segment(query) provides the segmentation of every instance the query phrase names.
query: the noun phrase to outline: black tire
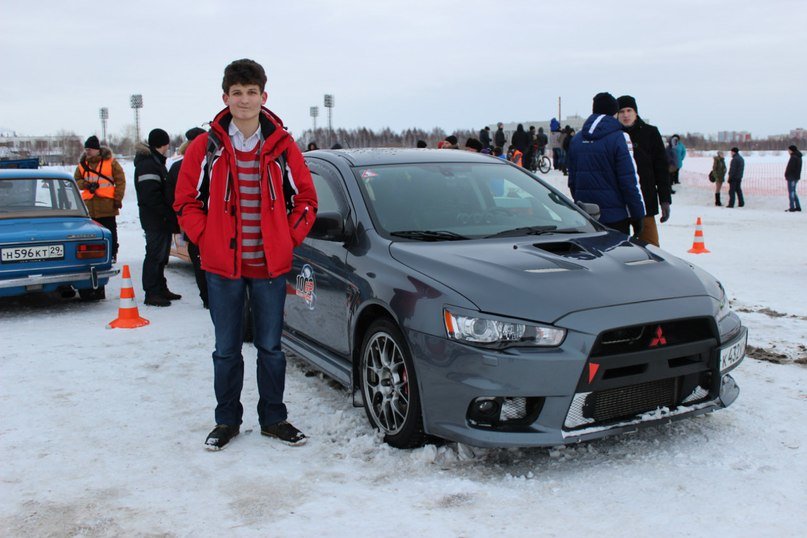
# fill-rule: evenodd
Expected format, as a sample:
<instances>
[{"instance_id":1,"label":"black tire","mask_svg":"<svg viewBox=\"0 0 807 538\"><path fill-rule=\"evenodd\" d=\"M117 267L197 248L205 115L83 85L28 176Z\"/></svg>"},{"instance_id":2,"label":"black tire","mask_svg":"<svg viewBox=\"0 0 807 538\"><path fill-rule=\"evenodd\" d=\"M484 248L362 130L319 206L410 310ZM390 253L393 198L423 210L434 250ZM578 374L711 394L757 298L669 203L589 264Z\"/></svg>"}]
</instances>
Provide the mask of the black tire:
<instances>
[{"instance_id":1,"label":"black tire","mask_svg":"<svg viewBox=\"0 0 807 538\"><path fill-rule=\"evenodd\" d=\"M105 299L105 287L102 286L96 289L78 289L79 296L82 301L99 301Z\"/></svg>"},{"instance_id":2,"label":"black tire","mask_svg":"<svg viewBox=\"0 0 807 538\"><path fill-rule=\"evenodd\" d=\"M423 424L417 379L412 359L401 332L394 323L384 318L373 323L362 341L359 376L366 414L372 426L382 432L386 443L397 448L405 449L423 446L426 439L423 428Z\"/></svg>"},{"instance_id":3,"label":"black tire","mask_svg":"<svg viewBox=\"0 0 807 538\"><path fill-rule=\"evenodd\" d=\"M551 169L551 163L550 159L544 156L541 156L543 157L539 159L538 164L538 169L543 173L548 173Z\"/></svg>"}]
</instances>

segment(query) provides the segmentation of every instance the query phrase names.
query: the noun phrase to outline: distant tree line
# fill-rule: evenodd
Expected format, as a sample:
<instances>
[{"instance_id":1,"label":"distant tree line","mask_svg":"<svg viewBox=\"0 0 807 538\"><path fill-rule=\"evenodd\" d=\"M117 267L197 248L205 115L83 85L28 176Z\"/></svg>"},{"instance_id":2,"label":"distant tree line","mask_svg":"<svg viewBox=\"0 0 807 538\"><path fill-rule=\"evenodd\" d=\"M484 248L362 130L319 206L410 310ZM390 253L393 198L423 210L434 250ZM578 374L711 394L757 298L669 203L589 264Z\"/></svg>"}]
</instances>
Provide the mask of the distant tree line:
<instances>
[{"instance_id":1,"label":"distant tree line","mask_svg":"<svg viewBox=\"0 0 807 538\"><path fill-rule=\"evenodd\" d=\"M429 148L436 148L438 142L443 140L450 134L456 135L462 148L469 137L478 138L478 131L466 130L458 130L448 133L440 128L436 127L429 131L417 128L409 128L397 133L389 128L384 128L378 131L363 127L354 129L336 129L331 132L327 129L319 128L315 131L311 129L302 132L296 141L303 151L310 142L315 142L320 149L331 148L335 143L344 148L375 147L386 147L415 148L418 140L424 140Z\"/></svg>"}]
</instances>

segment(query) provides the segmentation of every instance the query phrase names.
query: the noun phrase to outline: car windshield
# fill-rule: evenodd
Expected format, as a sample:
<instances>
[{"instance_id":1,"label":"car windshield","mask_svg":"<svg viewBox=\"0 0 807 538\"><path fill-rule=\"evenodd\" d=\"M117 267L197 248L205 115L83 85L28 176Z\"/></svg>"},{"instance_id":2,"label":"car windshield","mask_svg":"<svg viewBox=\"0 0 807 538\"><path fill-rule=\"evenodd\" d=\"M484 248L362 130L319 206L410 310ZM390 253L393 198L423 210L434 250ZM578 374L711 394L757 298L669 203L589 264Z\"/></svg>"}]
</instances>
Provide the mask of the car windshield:
<instances>
[{"instance_id":1,"label":"car windshield","mask_svg":"<svg viewBox=\"0 0 807 538\"><path fill-rule=\"evenodd\" d=\"M492 163L425 163L415 164L374 166L357 168L356 174L377 230L387 236L424 241L439 241L472 239L495 236L508 236L587 232L596 231L590 221L566 199L536 179L515 167Z\"/></svg>"},{"instance_id":2,"label":"car windshield","mask_svg":"<svg viewBox=\"0 0 807 538\"><path fill-rule=\"evenodd\" d=\"M22 178L12 179L2 178L0 182L0 219L31 217L64 216L87 216L86 208L73 181L60 178Z\"/></svg>"}]
</instances>

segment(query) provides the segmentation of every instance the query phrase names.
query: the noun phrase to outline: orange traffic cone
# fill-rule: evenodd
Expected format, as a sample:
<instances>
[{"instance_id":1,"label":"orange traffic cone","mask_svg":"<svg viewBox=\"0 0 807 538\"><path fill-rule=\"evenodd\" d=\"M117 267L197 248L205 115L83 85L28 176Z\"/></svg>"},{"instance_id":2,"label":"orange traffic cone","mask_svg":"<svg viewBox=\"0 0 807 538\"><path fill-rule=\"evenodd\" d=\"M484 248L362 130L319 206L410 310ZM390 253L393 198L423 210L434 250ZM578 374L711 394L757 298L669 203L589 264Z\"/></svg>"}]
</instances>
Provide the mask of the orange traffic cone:
<instances>
[{"instance_id":1,"label":"orange traffic cone","mask_svg":"<svg viewBox=\"0 0 807 538\"><path fill-rule=\"evenodd\" d=\"M702 222L701 217L697 217L696 228L694 236L693 247L686 252L697 254L710 253L710 251L705 248L703 236L702 226Z\"/></svg>"},{"instance_id":2,"label":"orange traffic cone","mask_svg":"<svg viewBox=\"0 0 807 538\"><path fill-rule=\"evenodd\" d=\"M140 317L135 300L134 291L131 280L130 270L128 265L124 265L122 277L123 281L120 293L120 302L118 318L109 323L105 328L135 328L144 326L149 324L149 320Z\"/></svg>"}]
</instances>

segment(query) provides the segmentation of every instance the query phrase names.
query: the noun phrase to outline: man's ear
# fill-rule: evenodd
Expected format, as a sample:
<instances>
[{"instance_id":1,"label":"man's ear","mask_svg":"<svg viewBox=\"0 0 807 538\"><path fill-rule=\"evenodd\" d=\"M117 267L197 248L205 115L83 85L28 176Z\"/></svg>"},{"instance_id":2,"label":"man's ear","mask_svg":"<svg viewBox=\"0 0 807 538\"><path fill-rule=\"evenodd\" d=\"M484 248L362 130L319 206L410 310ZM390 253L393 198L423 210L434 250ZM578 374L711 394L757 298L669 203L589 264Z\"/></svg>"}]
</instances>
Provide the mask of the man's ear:
<instances>
[{"instance_id":1,"label":"man's ear","mask_svg":"<svg viewBox=\"0 0 807 538\"><path fill-rule=\"evenodd\" d=\"M265 105L268 97L268 94L265 90L262 94L262 105Z\"/></svg>"}]
</instances>

